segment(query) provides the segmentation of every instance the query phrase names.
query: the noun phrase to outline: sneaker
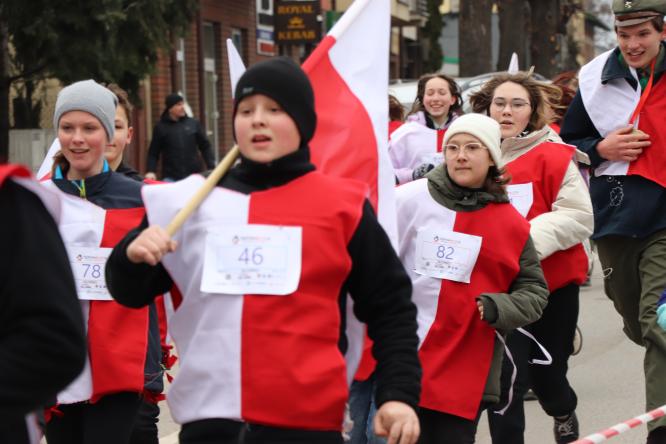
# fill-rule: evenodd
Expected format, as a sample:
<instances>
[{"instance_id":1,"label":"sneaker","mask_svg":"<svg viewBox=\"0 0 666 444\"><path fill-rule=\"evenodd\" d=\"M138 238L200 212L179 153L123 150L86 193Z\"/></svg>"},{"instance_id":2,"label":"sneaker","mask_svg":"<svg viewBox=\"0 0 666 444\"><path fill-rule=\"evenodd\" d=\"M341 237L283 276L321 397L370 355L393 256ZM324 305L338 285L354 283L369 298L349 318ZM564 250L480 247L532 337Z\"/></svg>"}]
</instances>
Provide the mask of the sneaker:
<instances>
[{"instance_id":1,"label":"sneaker","mask_svg":"<svg viewBox=\"0 0 666 444\"><path fill-rule=\"evenodd\" d=\"M662 444L666 443L666 427L658 427L649 432L647 439L646 444Z\"/></svg>"},{"instance_id":2,"label":"sneaker","mask_svg":"<svg viewBox=\"0 0 666 444\"><path fill-rule=\"evenodd\" d=\"M524 401L533 401L538 399L536 395L531 388L525 394L523 398Z\"/></svg>"},{"instance_id":3,"label":"sneaker","mask_svg":"<svg viewBox=\"0 0 666 444\"><path fill-rule=\"evenodd\" d=\"M576 441L579 437L579 425L575 411L570 414L570 415L563 419L554 418L554 433L556 444L570 443Z\"/></svg>"}]
</instances>

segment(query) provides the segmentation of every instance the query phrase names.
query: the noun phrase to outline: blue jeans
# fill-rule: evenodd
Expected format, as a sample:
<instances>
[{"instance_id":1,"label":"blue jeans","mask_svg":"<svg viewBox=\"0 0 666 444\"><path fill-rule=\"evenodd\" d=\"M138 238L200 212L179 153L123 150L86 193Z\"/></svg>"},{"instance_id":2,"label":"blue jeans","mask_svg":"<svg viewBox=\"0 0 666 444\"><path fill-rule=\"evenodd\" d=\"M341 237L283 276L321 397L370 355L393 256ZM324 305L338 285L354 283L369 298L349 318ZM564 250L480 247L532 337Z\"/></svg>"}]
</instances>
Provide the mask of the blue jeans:
<instances>
[{"instance_id":1,"label":"blue jeans","mask_svg":"<svg viewBox=\"0 0 666 444\"><path fill-rule=\"evenodd\" d=\"M365 381L354 381L351 386L349 402L350 406L350 414L351 418L354 423L349 444L386 444L386 439L375 435L373 427L373 422L377 409L374 399L376 385L374 381L374 375L373 375Z\"/></svg>"}]
</instances>

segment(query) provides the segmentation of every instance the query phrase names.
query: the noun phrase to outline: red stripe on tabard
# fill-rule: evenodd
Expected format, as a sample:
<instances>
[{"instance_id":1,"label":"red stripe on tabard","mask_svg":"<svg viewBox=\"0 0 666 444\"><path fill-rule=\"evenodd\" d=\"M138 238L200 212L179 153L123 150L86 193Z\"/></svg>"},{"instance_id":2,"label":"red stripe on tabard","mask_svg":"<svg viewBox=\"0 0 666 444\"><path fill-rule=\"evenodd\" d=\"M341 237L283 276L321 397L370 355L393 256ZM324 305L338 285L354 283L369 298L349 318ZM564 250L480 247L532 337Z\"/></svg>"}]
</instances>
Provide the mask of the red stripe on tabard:
<instances>
[{"instance_id":1,"label":"red stripe on tabard","mask_svg":"<svg viewBox=\"0 0 666 444\"><path fill-rule=\"evenodd\" d=\"M360 220L366 188L363 184L340 179L313 172L291 182L287 185L251 194L248 223L302 227L302 266L298 288L294 293L284 296L258 295L245 295L242 318L241 373L242 387L241 402L243 419L249 422L283 427L319 430L340 430L342 423L345 403L348 397L345 360L338 347L341 323L339 301L340 289L351 268L351 260L347 251L347 245Z\"/></svg>"},{"instance_id":2,"label":"red stripe on tabard","mask_svg":"<svg viewBox=\"0 0 666 444\"><path fill-rule=\"evenodd\" d=\"M175 311L176 310L177 310L181 304L183 300L182 292L180 290L174 282L174 284L170 291L172 302Z\"/></svg>"},{"instance_id":3,"label":"red stripe on tabard","mask_svg":"<svg viewBox=\"0 0 666 444\"><path fill-rule=\"evenodd\" d=\"M643 150L643 152L636 161L630 163L627 174L630 175L639 175L652 181L666 188L666 134L663 129L664 125L664 116L666 116L666 80L663 76L655 85L640 114L640 118L638 128L650 136L651 145Z\"/></svg>"},{"instance_id":4,"label":"red stripe on tabard","mask_svg":"<svg viewBox=\"0 0 666 444\"><path fill-rule=\"evenodd\" d=\"M453 231L482 237L480 253L468 284L442 279L435 319L422 343L419 353L423 369L421 406L469 419L476 417L482 398L492 360L495 340L494 330L487 322L480 320L476 300L481 293L507 293L519 270L519 258L529 234L529 225L509 204L490 204L482 209L472 212L457 212ZM494 224L488 224L487 220L492 220Z\"/></svg>"},{"instance_id":5,"label":"red stripe on tabard","mask_svg":"<svg viewBox=\"0 0 666 444\"><path fill-rule=\"evenodd\" d=\"M142 392L144 385L144 372L147 344L148 318L148 308L137 309L127 308L113 301L91 301L88 328L89 353L93 378L93 394L90 402L95 402L105 395L123 391ZM144 208L132 208L128 209L106 209L105 228L100 246L110 248L123 238L128 231L139 225L145 213Z\"/></svg>"},{"instance_id":6,"label":"red stripe on tabard","mask_svg":"<svg viewBox=\"0 0 666 444\"><path fill-rule=\"evenodd\" d=\"M372 122L364 105L354 94L332 64L329 55L329 50L337 41L328 35L318 46L303 66L311 81L315 95L315 105L317 116L317 128L313 139L310 144L312 159L318 170L326 174L359 180L369 185L370 189L369 198L376 212L378 201L378 170L379 164L377 143Z\"/></svg>"},{"instance_id":7,"label":"red stripe on tabard","mask_svg":"<svg viewBox=\"0 0 666 444\"><path fill-rule=\"evenodd\" d=\"M31 177L31 173L28 169L21 165L15 164L8 164L4 165L0 165L0 186L2 186L5 180L10 177L14 176L18 177L27 178Z\"/></svg>"},{"instance_id":8,"label":"red stripe on tabard","mask_svg":"<svg viewBox=\"0 0 666 444\"><path fill-rule=\"evenodd\" d=\"M436 129L437 135L437 142L436 151L438 152L442 152L443 147L442 146L445 133L446 133L446 129L438 129L437 131Z\"/></svg>"},{"instance_id":9,"label":"red stripe on tabard","mask_svg":"<svg viewBox=\"0 0 666 444\"><path fill-rule=\"evenodd\" d=\"M506 165L512 184L518 184L531 182L533 190L533 203L526 218L530 220L542 214L552 211L552 207L558 195L567 170L576 150L570 146L558 143L544 142ZM541 261L545 279L551 292L571 283L581 284L587 279L588 259L582 244L578 244L566 250L558 251Z\"/></svg>"}]
</instances>

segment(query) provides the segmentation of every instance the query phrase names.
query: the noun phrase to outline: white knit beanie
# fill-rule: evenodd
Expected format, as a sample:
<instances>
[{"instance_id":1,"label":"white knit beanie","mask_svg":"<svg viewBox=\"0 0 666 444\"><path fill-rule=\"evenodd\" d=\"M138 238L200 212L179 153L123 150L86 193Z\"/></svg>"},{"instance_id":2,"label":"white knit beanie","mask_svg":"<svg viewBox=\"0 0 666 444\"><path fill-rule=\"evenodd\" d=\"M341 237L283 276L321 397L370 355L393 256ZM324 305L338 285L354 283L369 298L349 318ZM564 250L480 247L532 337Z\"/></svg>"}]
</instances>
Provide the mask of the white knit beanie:
<instances>
[{"instance_id":1,"label":"white knit beanie","mask_svg":"<svg viewBox=\"0 0 666 444\"><path fill-rule=\"evenodd\" d=\"M118 100L114 93L108 89L92 80L84 80L72 84L62 89L58 95L55 107L53 124L57 131L61 116L70 111L84 111L90 113L98 119L104 128L110 141L113 139L115 127L115 113Z\"/></svg>"},{"instance_id":2,"label":"white knit beanie","mask_svg":"<svg viewBox=\"0 0 666 444\"><path fill-rule=\"evenodd\" d=\"M501 151L500 147L501 141L501 131L499 123L493 119L485 115L476 113L470 113L459 117L451 123L444 136L443 145L446 145L451 138L456 134L465 133L473 136L480 140L483 145L488 149L491 157L497 168L501 168L503 164L501 160Z\"/></svg>"}]
</instances>

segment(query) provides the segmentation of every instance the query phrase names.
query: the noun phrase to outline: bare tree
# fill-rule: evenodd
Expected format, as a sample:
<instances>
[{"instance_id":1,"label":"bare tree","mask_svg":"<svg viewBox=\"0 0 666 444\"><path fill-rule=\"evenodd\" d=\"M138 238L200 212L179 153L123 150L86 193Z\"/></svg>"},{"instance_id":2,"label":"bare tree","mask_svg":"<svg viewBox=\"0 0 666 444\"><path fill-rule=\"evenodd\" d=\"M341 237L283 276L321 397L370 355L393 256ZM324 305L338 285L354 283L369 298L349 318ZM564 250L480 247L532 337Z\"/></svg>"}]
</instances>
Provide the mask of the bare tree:
<instances>
[{"instance_id":1,"label":"bare tree","mask_svg":"<svg viewBox=\"0 0 666 444\"><path fill-rule=\"evenodd\" d=\"M491 71L491 17L493 0L465 0L460 2L459 55L460 53L460 76L468 77Z\"/></svg>"},{"instance_id":2,"label":"bare tree","mask_svg":"<svg viewBox=\"0 0 666 444\"><path fill-rule=\"evenodd\" d=\"M556 0L530 0L532 25L531 44L532 63L535 67L536 71L548 77L552 77L559 71L557 56L561 48L560 47L561 36L560 32L560 1Z\"/></svg>"},{"instance_id":3,"label":"bare tree","mask_svg":"<svg viewBox=\"0 0 666 444\"><path fill-rule=\"evenodd\" d=\"M531 63L530 43L531 37L531 9L528 0L497 0L499 19L500 44L497 70L506 70L513 52L517 53L521 68L528 67Z\"/></svg>"}]
</instances>

